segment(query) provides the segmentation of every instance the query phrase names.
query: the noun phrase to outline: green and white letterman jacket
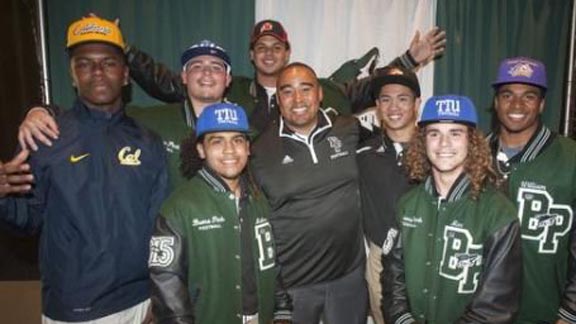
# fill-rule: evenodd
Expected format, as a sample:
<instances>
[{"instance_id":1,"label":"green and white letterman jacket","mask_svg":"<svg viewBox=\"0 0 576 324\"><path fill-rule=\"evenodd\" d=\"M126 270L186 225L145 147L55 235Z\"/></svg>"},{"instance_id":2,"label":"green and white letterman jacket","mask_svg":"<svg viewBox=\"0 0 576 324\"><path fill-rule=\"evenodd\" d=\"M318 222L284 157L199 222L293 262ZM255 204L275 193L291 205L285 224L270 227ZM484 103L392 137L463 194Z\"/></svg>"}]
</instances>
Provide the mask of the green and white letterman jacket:
<instances>
[{"instance_id":1,"label":"green and white letterman jacket","mask_svg":"<svg viewBox=\"0 0 576 324\"><path fill-rule=\"evenodd\" d=\"M146 108L131 107L126 111L127 115L133 118L146 127L157 133L162 139L166 151L169 181L169 192L171 192L186 180L180 173L180 148L181 142L193 132L195 128L195 118L192 113L194 110L190 103L186 100L181 103L169 104Z\"/></svg>"},{"instance_id":2,"label":"green and white letterman jacket","mask_svg":"<svg viewBox=\"0 0 576 324\"><path fill-rule=\"evenodd\" d=\"M538 129L521 152L508 160L501 154L498 137L491 133L488 137L497 169L508 182L509 197L518 207L518 218L521 224L522 248L524 267L524 275L521 307L517 323L553 323L560 317L571 323L576 323L576 233L574 227L574 208L576 204L576 141L557 135L541 124Z\"/></svg>"},{"instance_id":3,"label":"green and white letterman jacket","mask_svg":"<svg viewBox=\"0 0 576 324\"><path fill-rule=\"evenodd\" d=\"M222 181L205 169L201 169L198 174L173 192L163 205L151 241L151 252L149 262L151 277L153 283L152 296L153 312L158 323L184 323L221 324L242 323L242 278L241 227L250 226L254 231L252 248L258 299L258 314L260 323L269 323L273 317L277 273L271 226L268 220L269 208L263 194L256 194L251 190L244 211L246 218L241 226L236 198Z\"/></svg>"},{"instance_id":4,"label":"green and white letterman jacket","mask_svg":"<svg viewBox=\"0 0 576 324\"><path fill-rule=\"evenodd\" d=\"M470 181L463 173L453 185L446 199L441 199L436 192L432 177L403 196L399 202L397 217L400 231L394 242L385 242L383 252L384 269L381 276L383 284L383 312L387 323L411 323L416 322L434 324L459 323L512 323L518 309L521 277L521 252L518 221L515 217L516 211L512 203L501 193L491 188L486 188L475 201L470 197Z\"/></svg>"}]
</instances>

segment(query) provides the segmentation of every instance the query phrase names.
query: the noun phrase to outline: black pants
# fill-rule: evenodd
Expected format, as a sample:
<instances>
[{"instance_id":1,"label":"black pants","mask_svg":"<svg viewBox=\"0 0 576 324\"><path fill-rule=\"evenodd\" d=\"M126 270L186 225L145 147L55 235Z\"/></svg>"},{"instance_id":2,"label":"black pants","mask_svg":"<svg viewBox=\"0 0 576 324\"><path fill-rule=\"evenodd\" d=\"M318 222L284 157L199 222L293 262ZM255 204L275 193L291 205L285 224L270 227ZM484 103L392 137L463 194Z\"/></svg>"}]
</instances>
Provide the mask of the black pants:
<instances>
[{"instance_id":1,"label":"black pants","mask_svg":"<svg viewBox=\"0 0 576 324\"><path fill-rule=\"evenodd\" d=\"M367 287L364 275L364 267L360 266L352 272L341 278L332 281L309 286L292 288L287 291L293 299L293 324L314 324L319 323L321 319L324 324L365 324L367 320L368 296Z\"/></svg>"}]
</instances>

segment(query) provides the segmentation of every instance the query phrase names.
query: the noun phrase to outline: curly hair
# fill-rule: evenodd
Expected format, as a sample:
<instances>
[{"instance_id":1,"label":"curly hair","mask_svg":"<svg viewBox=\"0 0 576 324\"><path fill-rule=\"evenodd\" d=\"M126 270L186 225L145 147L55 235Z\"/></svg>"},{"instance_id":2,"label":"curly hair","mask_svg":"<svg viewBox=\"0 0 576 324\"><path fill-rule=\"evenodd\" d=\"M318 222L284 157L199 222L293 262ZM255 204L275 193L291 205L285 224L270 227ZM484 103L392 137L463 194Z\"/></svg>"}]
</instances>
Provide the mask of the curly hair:
<instances>
[{"instance_id":1,"label":"curly hair","mask_svg":"<svg viewBox=\"0 0 576 324\"><path fill-rule=\"evenodd\" d=\"M199 155L196 145L197 140L195 132L191 132L189 136L184 139L181 143L180 148L180 165L179 170L183 177L187 179L191 179L203 166L203 160Z\"/></svg>"},{"instance_id":2,"label":"curly hair","mask_svg":"<svg viewBox=\"0 0 576 324\"><path fill-rule=\"evenodd\" d=\"M477 199L486 184L489 183L497 187L500 185L499 177L493 168L492 159L489 146L482 132L475 128L468 126L468 152L463 171L467 173L471 183L471 193L472 199ZM432 166L426 154L425 139L425 128L423 127L416 132L404 157L404 164L407 170L409 178L420 182L430 175Z\"/></svg>"}]
</instances>

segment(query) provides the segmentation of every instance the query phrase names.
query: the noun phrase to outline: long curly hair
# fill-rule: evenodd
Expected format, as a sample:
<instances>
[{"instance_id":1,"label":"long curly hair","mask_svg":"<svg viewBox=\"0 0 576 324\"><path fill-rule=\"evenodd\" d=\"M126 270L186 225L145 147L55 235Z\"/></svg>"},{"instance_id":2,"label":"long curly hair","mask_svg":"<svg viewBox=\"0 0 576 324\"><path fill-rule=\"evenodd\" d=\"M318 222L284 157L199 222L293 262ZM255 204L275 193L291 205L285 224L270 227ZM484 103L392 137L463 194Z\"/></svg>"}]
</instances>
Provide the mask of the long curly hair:
<instances>
[{"instance_id":1,"label":"long curly hair","mask_svg":"<svg viewBox=\"0 0 576 324\"><path fill-rule=\"evenodd\" d=\"M491 154L489 146L482 132L475 128L468 126L468 152L463 171L467 173L471 183L471 198L476 200L487 183L489 183L497 187L500 185L500 179L493 167ZM404 164L407 170L409 178L420 182L426 179L431 173L432 166L426 154L425 139L425 128L421 127L415 134L404 157Z\"/></svg>"},{"instance_id":2,"label":"long curly hair","mask_svg":"<svg viewBox=\"0 0 576 324\"><path fill-rule=\"evenodd\" d=\"M203 159L199 155L196 145L197 140L195 132L192 131L180 144L180 171L184 178L190 179L202 168L203 164Z\"/></svg>"}]
</instances>

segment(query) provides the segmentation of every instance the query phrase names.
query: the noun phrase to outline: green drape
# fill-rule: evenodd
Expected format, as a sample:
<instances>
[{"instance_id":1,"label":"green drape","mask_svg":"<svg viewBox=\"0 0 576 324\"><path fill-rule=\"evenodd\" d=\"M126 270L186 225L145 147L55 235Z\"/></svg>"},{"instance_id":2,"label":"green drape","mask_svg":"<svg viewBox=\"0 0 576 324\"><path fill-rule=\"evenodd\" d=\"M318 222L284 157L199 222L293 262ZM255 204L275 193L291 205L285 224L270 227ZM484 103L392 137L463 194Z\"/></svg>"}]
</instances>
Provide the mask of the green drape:
<instances>
[{"instance_id":1,"label":"green drape","mask_svg":"<svg viewBox=\"0 0 576 324\"><path fill-rule=\"evenodd\" d=\"M46 0L48 42L49 46L49 61L53 102L67 108L71 105L75 97L69 74L68 61L65 52L65 36L67 25L92 11L107 19L119 18L125 41L151 54L158 60L176 70L180 69L180 55L185 48L203 39L210 39L222 45L230 54L233 66L233 73L251 76L253 72L249 60L249 34L254 21L254 0L163 0L84 0L80 1L60 0ZM138 105L154 105L155 101L142 92L138 87L134 85L132 103Z\"/></svg>"},{"instance_id":2,"label":"green drape","mask_svg":"<svg viewBox=\"0 0 576 324\"><path fill-rule=\"evenodd\" d=\"M547 68L549 89L546 100L546 105L543 117L545 123L554 130L558 130L562 114L569 45L570 21L573 0L438 0L437 11L437 24L446 29L448 37L447 50L443 58L437 61L435 69L434 94L456 93L471 97L480 111L481 126L485 130L489 129L491 115L489 111L492 104L493 94L491 84L495 79L499 62L504 58L515 56L526 56L542 60Z\"/></svg>"}]
</instances>

